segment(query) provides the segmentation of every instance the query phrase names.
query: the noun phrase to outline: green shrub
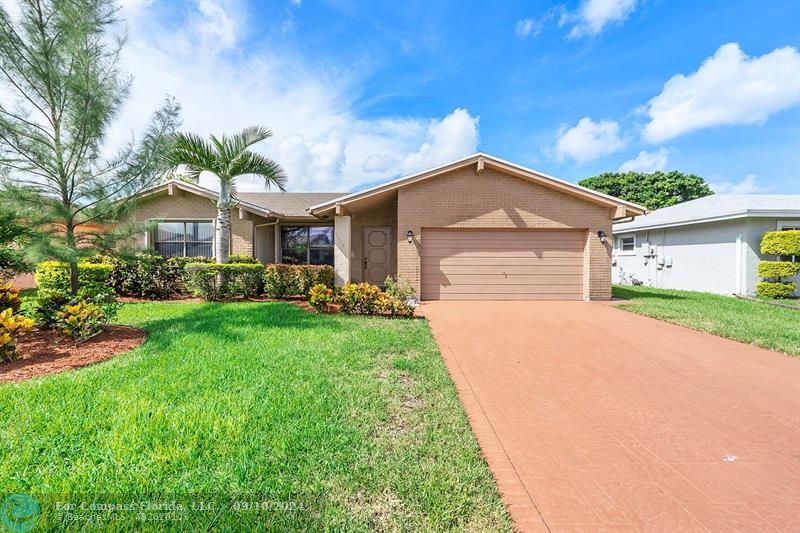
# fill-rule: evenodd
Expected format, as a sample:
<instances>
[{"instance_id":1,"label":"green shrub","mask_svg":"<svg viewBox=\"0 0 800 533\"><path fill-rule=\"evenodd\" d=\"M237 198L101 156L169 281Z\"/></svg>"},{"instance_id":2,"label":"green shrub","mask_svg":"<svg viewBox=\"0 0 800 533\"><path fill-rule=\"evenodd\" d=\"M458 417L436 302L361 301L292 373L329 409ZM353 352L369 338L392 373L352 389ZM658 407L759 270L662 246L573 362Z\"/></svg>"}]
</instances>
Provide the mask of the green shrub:
<instances>
[{"instance_id":1,"label":"green shrub","mask_svg":"<svg viewBox=\"0 0 800 533\"><path fill-rule=\"evenodd\" d=\"M182 287L183 266L159 255L143 254L138 254L128 258L115 258L110 260L114 267L110 277L110 282L117 294L128 296L156 299L167 298L179 292Z\"/></svg>"},{"instance_id":2,"label":"green shrub","mask_svg":"<svg viewBox=\"0 0 800 533\"><path fill-rule=\"evenodd\" d=\"M757 272L759 277L766 278L776 278L776 279L796 276L800 271L800 263L796 263L785 261L760 261Z\"/></svg>"},{"instance_id":3,"label":"green shrub","mask_svg":"<svg viewBox=\"0 0 800 533\"><path fill-rule=\"evenodd\" d=\"M775 282L763 281L756 284L756 293L763 297L780 299L778 298L790 298L796 289L796 282Z\"/></svg>"},{"instance_id":4,"label":"green shrub","mask_svg":"<svg viewBox=\"0 0 800 533\"><path fill-rule=\"evenodd\" d=\"M308 296L312 287L321 284L332 289L334 285L334 269L329 265L302 265L268 264L264 272L264 282L265 292L272 298L282 298L292 296Z\"/></svg>"},{"instance_id":5,"label":"green shrub","mask_svg":"<svg viewBox=\"0 0 800 533\"><path fill-rule=\"evenodd\" d=\"M78 296L84 298L94 298L99 295L113 296L114 290L110 281L114 266L106 263L91 263L83 262L78 265L79 292ZM70 273L68 264L56 261L46 261L38 264L35 270L35 279L39 290L48 293L70 293Z\"/></svg>"},{"instance_id":6,"label":"green shrub","mask_svg":"<svg viewBox=\"0 0 800 533\"><path fill-rule=\"evenodd\" d=\"M299 294L299 290L296 277L292 266L284 264L270 264L265 267L264 276L264 289L266 294L273 298L282 298Z\"/></svg>"},{"instance_id":7,"label":"green shrub","mask_svg":"<svg viewBox=\"0 0 800 533\"><path fill-rule=\"evenodd\" d=\"M323 284L316 284L311 289L309 293L309 302L318 312L323 312L335 301L335 295L333 289L327 287Z\"/></svg>"},{"instance_id":8,"label":"green shrub","mask_svg":"<svg viewBox=\"0 0 800 533\"><path fill-rule=\"evenodd\" d=\"M236 297L251 297L259 294L261 283L263 267L259 264L223 264L189 263L184 267L184 278L187 289L194 295L210 301L221 300Z\"/></svg>"},{"instance_id":9,"label":"green shrub","mask_svg":"<svg viewBox=\"0 0 800 533\"><path fill-rule=\"evenodd\" d=\"M214 257L212 258L201 256L192 257L188 256L186 257L172 257L167 260L170 264L180 269L182 269L188 264L202 263L207 264L211 264L215 263Z\"/></svg>"},{"instance_id":10,"label":"green shrub","mask_svg":"<svg viewBox=\"0 0 800 533\"><path fill-rule=\"evenodd\" d=\"M0 311L0 361L12 361L17 360L16 341L19 336L31 330L35 324L34 320L15 313L14 309L9 307L4 310Z\"/></svg>"},{"instance_id":11,"label":"green shrub","mask_svg":"<svg viewBox=\"0 0 800 533\"><path fill-rule=\"evenodd\" d=\"M240 254L234 254L229 256L229 263L242 264L260 264L259 260L251 256Z\"/></svg>"},{"instance_id":12,"label":"green shrub","mask_svg":"<svg viewBox=\"0 0 800 533\"><path fill-rule=\"evenodd\" d=\"M761 243L761 253L765 255L782 256L800 256L800 230L787 230L785 231L776 231L764 233Z\"/></svg>"},{"instance_id":13,"label":"green shrub","mask_svg":"<svg viewBox=\"0 0 800 533\"><path fill-rule=\"evenodd\" d=\"M81 300L72 305L67 305L59 312L57 324L60 331L74 340L78 343L89 339L101 333L110 320L109 316L103 311L99 305Z\"/></svg>"},{"instance_id":14,"label":"green shrub","mask_svg":"<svg viewBox=\"0 0 800 533\"><path fill-rule=\"evenodd\" d=\"M14 313L18 312L21 304L21 300L18 289L13 286L13 280L5 283L0 282L0 311L10 308L12 309Z\"/></svg>"}]
</instances>

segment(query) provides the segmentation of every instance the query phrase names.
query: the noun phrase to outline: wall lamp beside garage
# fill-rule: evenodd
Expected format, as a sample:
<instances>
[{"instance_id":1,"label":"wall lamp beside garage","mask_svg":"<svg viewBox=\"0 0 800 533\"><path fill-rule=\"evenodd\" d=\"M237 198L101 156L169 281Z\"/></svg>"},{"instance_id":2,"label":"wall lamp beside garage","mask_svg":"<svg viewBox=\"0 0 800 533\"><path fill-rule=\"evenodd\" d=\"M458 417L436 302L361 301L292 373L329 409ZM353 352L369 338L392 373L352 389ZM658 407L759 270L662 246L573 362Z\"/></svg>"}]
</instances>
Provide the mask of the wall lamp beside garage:
<instances>
[{"instance_id":1,"label":"wall lamp beside garage","mask_svg":"<svg viewBox=\"0 0 800 533\"><path fill-rule=\"evenodd\" d=\"M409 229L406 234L407 240L409 244L413 243L413 239L414 235L413 231L410 229Z\"/></svg>"},{"instance_id":2,"label":"wall lamp beside garage","mask_svg":"<svg viewBox=\"0 0 800 533\"><path fill-rule=\"evenodd\" d=\"M606 234L604 230L601 229L597 231L597 235L600 240L600 242L604 244L607 242L607 238Z\"/></svg>"}]
</instances>

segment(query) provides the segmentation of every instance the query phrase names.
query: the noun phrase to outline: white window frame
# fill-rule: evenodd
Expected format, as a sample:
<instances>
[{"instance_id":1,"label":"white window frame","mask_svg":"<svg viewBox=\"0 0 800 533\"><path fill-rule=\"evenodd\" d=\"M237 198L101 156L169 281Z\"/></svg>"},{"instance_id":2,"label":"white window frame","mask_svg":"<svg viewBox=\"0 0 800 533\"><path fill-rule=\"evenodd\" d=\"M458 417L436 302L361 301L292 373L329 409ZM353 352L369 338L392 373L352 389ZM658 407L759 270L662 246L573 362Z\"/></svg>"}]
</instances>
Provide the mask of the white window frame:
<instances>
[{"instance_id":1,"label":"white window frame","mask_svg":"<svg viewBox=\"0 0 800 533\"><path fill-rule=\"evenodd\" d=\"M630 235L618 235L618 255L636 255L636 237L635 233ZM623 245L625 239L633 239L633 248L630 250L624 250Z\"/></svg>"},{"instance_id":2,"label":"white window frame","mask_svg":"<svg viewBox=\"0 0 800 533\"><path fill-rule=\"evenodd\" d=\"M192 218L160 218L156 219L147 219L147 225L163 223L212 223L211 258L216 257L215 245L216 247L216 219ZM149 249L156 250L156 240L157 226L146 232L146 239L145 246ZM184 236L184 255L186 251L186 242ZM187 257L186 255L181 257Z\"/></svg>"}]
</instances>

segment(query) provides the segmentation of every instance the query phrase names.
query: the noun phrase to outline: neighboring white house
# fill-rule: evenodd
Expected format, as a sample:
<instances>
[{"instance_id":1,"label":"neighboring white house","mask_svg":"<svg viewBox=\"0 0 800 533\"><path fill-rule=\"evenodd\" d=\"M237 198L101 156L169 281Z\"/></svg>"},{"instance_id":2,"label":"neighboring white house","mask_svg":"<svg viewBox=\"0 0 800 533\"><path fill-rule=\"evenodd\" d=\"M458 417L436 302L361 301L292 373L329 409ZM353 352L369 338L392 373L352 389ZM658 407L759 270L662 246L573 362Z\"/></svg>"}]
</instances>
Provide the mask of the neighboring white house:
<instances>
[{"instance_id":1,"label":"neighboring white house","mask_svg":"<svg viewBox=\"0 0 800 533\"><path fill-rule=\"evenodd\" d=\"M612 283L630 284L634 278L648 286L710 292L722 294L753 294L758 281L757 266L760 259L776 259L760 255L760 241L765 232L779 230L800 229L800 195L728 195L716 194L654 211L630 221L613 224L614 242L612 265Z\"/></svg>"}]
</instances>

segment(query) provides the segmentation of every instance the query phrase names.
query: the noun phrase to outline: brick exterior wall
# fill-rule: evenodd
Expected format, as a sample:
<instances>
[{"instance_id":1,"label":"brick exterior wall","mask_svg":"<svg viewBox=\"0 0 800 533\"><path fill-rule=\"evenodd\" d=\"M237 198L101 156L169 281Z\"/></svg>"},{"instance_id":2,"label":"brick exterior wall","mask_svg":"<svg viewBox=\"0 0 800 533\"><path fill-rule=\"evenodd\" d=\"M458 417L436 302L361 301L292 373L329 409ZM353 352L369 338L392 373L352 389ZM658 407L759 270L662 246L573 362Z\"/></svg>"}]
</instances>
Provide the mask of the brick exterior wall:
<instances>
[{"instance_id":1,"label":"brick exterior wall","mask_svg":"<svg viewBox=\"0 0 800 533\"><path fill-rule=\"evenodd\" d=\"M213 220L217 217L217 209L215 203L208 198L176 189L175 194L171 196L165 193L146 198L139 204L134 212L133 217L135 224L143 226L148 220L155 219ZM247 214L248 219L240 219L238 209L231 209L232 232L231 239L231 254L253 255L253 231L254 219L258 224L264 221L258 217ZM136 239L136 244L141 247L145 247L145 235L143 230Z\"/></svg>"},{"instance_id":2,"label":"brick exterior wall","mask_svg":"<svg viewBox=\"0 0 800 533\"><path fill-rule=\"evenodd\" d=\"M611 296L611 211L607 208L543 186L487 168L477 175L474 165L403 187L398 190L397 213L397 275L409 279L420 292L420 251L424 245L423 228L504 228L581 229L586 231L583 298L591 300L608 300ZM600 242L596 232L603 229L609 237L606 245ZM411 228L415 236L413 245L406 242L406 233ZM353 232L354 241L362 237Z\"/></svg>"}]
</instances>

